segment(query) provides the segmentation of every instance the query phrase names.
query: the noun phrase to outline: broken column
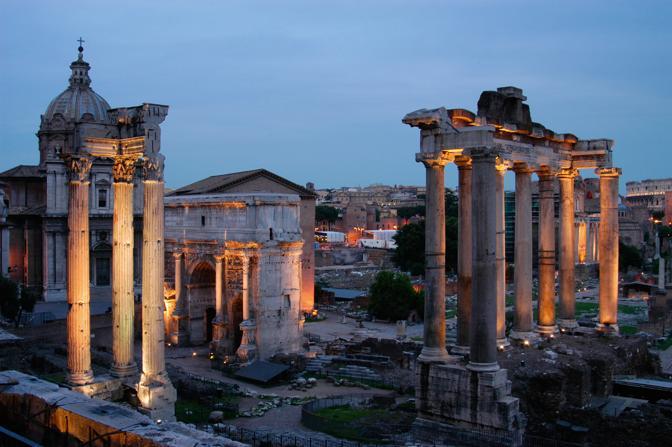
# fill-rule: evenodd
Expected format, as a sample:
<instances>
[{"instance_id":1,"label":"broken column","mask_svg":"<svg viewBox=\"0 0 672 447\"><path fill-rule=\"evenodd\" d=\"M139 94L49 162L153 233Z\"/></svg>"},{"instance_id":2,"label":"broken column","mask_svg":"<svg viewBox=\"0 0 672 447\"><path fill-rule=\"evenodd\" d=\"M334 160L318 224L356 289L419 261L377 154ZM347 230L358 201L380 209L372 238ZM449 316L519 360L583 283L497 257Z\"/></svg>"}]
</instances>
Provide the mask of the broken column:
<instances>
[{"instance_id":1,"label":"broken column","mask_svg":"<svg viewBox=\"0 0 672 447\"><path fill-rule=\"evenodd\" d=\"M504 180L507 169L507 165L499 162L496 166L497 170L496 187L496 245L496 265L497 287L497 343L498 349L505 349L510 344L506 335L506 252L505 229L504 188Z\"/></svg>"},{"instance_id":2,"label":"broken column","mask_svg":"<svg viewBox=\"0 0 672 447\"><path fill-rule=\"evenodd\" d=\"M555 221L554 198L554 186L555 176L552 172L545 170L538 173L539 198L538 257L538 332L545 336L549 336L557 332L555 317Z\"/></svg>"},{"instance_id":3,"label":"broken column","mask_svg":"<svg viewBox=\"0 0 672 447\"><path fill-rule=\"evenodd\" d=\"M574 180L577 174L577 170L564 168L558 172L557 176L559 183L560 196L559 251L559 281L558 325L561 330L572 330L578 327L575 317L575 288L574 221L575 217Z\"/></svg>"},{"instance_id":4,"label":"broken column","mask_svg":"<svg viewBox=\"0 0 672 447\"><path fill-rule=\"evenodd\" d=\"M92 159L84 155L69 155L64 157L69 176L68 227L68 244L67 269L67 298L68 302L67 323L67 366L68 372L67 379L68 383L75 386L87 384L93 382L93 372L91 366L90 294L89 235L89 176L92 165Z\"/></svg>"},{"instance_id":5,"label":"broken column","mask_svg":"<svg viewBox=\"0 0 672 447\"><path fill-rule=\"evenodd\" d=\"M472 292L472 213L471 205L472 173L471 159L466 157L459 157L455 162L458 168L459 183L458 190L458 280L457 307L457 336L456 345L450 353L462 355L469 353L469 337L471 314Z\"/></svg>"},{"instance_id":6,"label":"broken column","mask_svg":"<svg viewBox=\"0 0 672 447\"><path fill-rule=\"evenodd\" d=\"M189 313L187 307L187 299L186 286L184 282L185 275L184 256L181 252L173 253L174 262L175 306L171 315L172 319L172 329L170 335L170 342L177 346L185 346L189 344Z\"/></svg>"},{"instance_id":7,"label":"broken column","mask_svg":"<svg viewBox=\"0 0 672 447\"><path fill-rule=\"evenodd\" d=\"M515 300L514 327L510 334L511 340L523 344L529 344L536 335L533 331L532 288L532 214L531 191L531 175L532 171L526 164L518 164L513 167L516 174L515 207L515 250L514 254L515 270L514 276Z\"/></svg>"},{"instance_id":8,"label":"broken column","mask_svg":"<svg viewBox=\"0 0 672 447\"><path fill-rule=\"evenodd\" d=\"M137 156L120 155L115 157L113 166L114 190L112 266L112 340L113 362L111 369L112 375L118 377L128 377L133 375L138 371L134 358L134 313L135 309L133 271L133 247L134 241L133 218L133 181Z\"/></svg>"},{"instance_id":9,"label":"broken column","mask_svg":"<svg viewBox=\"0 0 672 447\"><path fill-rule=\"evenodd\" d=\"M144 178L143 182L144 192L142 280L142 373L137 388L137 394L143 410L154 420L174 420L174 404L176 400L176 391L169 378L165 366L164 324L163 315L164 304L163 299L164 264L164 213L163 198L164 194L163 171L163 155L154 154L144 157Z\"/></svg>"},{"instance_id":10,"label":"broken column","mask_svg":"<svg viewBox=\"0 0 672 447\"><path fill-rule=\"evenodd\" d=\"M242 274L241 284L242 306L243 320L240 324L240 328L242 332L242 336L241 343L236 352L239 359L244 363L248 363L253 361L256 355L256 346L255 337L256 325L254 320L251 316L251 304L249 294L249 259L248 255L244 253L241 257L242 264L241 269L241 276Z\"/></svg>"},{"instance_id":11,"label":"broken column","mask_svg":"<svg viewBox=\"0 0 672 447\"><path fill-rule=\"evenodd\" d=\"M598 331L606 333L618 333L617 315L618 311L618 272L619 252L618 199L618 183L621 172L620 168L604 168L595 170L600 178L600 195L599 268L600 287L599 292L599 318Z\"/></svg>"},{"instance_id":12,"label":"broken column","mask_svg":"<svg viewBox=\"0 0 672 447\"><path fill-rule=\"evenodd\" d=\"M425 264L424 344L418 360L425 362L444 362L449 359L445 341L446 330L445 325L445 201L444 168L447 162L440 157L432 159L426 158L421 159L426 169L426 201Z\"/></svg>"}]
</instances>

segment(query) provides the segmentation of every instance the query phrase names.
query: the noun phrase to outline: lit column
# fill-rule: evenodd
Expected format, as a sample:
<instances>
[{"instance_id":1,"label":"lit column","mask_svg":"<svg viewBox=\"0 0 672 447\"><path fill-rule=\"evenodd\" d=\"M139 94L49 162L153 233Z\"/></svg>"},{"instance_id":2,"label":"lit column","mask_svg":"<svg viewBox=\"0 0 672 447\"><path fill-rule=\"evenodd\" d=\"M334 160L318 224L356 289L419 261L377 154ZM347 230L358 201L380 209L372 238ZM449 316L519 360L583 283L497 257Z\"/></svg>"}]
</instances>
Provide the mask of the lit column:
<instances>
[{"instance_id":1,"label":"lit column","mask_svg":"<svg viewBox=\"0 0 672 447\"><path fill-rule=\"evenodd\" d=\"M577 240L578 238L577 247L577 261L582 264L586 263L587 257L587 223L583 218L578 224L578 229Z\"/></svg>"},{"instance_id":2,"label":"lit column","mask_svg":"<svg viewBox=\"0 0 672 447\"><path fill-rule=\"evenodd\" d=\"M506 335L506 252L505 229L504 187L504 180L508 166L502 163L496 165L497 170L496 187L496 265L497 287L497 344L498 348L503 349L510 345Z\"/></svg>"},{"instance_id":3,"label":"lit column","mask_svg":"<svg viewBox=\"0 0 672 447\"><path fill-rule=\"evenodd\" d=\"M70 155L64 158L69 177L68 226L67 289L68 308L67 317L67 356L68 382L72 385L83 385L93 381L93 372L91 368L90 335L90 315L89 216L89 177L92 161L88 156Z\"/></svg>"},{"instance_id":4,"label":"lit column","mask_svg":"<svg viewBox=\"0 0 672 447\"><path fill-rule=\"evenodd\" d=\"M222 342L225 338L226 325L224 307L224 283L225 277L224 270L226 262L226 255L214 255L215 261L215 317L212 323L213 325L213 338L212 349L216 352L223 348Z\"/></svg>"},{"instance_id":5,"label":"lit column","mask_svg":"<svg viewBox=\"0 0 672 447\"><path fill-rule=\"evenodd\" d=\"M618 213L618 183L621 172L620 168L604 168L595 170L600 177L600 216L599 249L600 256L599 267L600 286L599 291L599 318L598 331L609 333L618 333L617 317L618 305L618 266L619 250L618 246L619 236Z\"/></svg>"},{"instance_id":6,"label":"lit column","mask_svg":"<svg viewBox=\"0 0 672 447\"><path fill-rule=\"evenodd\" d=\"M514 254L515 270L514 276L515 300L514 327L510 334L511 339L524 344L529 344L530 340L536 335L533 331L532 288L532 214L531 191L531 169L524 164L513 167L516 174L515 209L515 250Z\"/></svg>"},{"instance_id":7,"label":"lit column","mask_svg":"<svg viewBox=\"0 0 672 447\"><path fill-rule=\"evenodd\" d=\"M251 306L249 294L249 257L245 252L241 258L242 263L241 270L242 277L241 282L242 308L242 316L243 320L240 325L242 336L241 344L236 353L239 358L244 362L250 362L254 360L256 353L255 335L256 325L255 321L251 317Z\"/></svg>"},{"instance_id":8,"label":"lit column","mask_svg":"<svg viewBox=\"0 0 672 447\"><path fill-rule=\"evenodd\" d=\"M575 292L574 221L575 217L574 202L574 180L577 174L576 169L561 169L557 175L560 193L560 210L559 241L560 245L559 260L559 306L558 325L563 330L572 330L578 327L575 317Z\"/></svg>"},{"instance_id":9,"label":"lit column","mask_svg":"<svg viewBox=\"0 0 672 447\"><path fill-rule=\"evenodd\" d=\"M148 413L152 419L174 420L174 403L176 399L176 392L171 383L165 368L164 322L163 318L164 246L164 213L163 198L164 194L163 171L163 156L159 154L146 156L144 163L144 196L142 270L142 374L137 389L139 399L144 411Z\"/></svg>"},{"instance_id":10,"label":"lit column","mask_svg":"<svg viewBox=\"0 0 672 447\"><path fill-rule=\"evenodd\" d=\"M487 148L478 148L471 151L473 168L472 175L472 191L473 265L472 269L473 285L470 343L470 360L466 368L476 371L495 371L499 369L497 361L497 312L496 225L496 158L495 152Z\"/></svg>"},{"instance_id":11,"label":"lit column","mask_svg":"<svg viewBox=\"0 0 672 447\"><path fill-rule=\"evenodd\" d=\"M456 160L459 175L458 198L458 283L457 306L457 336L456 345L451 352L463 355L469 353L469 340L471 316L472 296L472 201L471 193L472 189L472 169L471 160L467 157L461 157Z\"/></svg>"},{"instance_id":12,"label":"lit column","mask_svg":"<svg viewBox=\"0 0 672 447\"><path fill-rule=\"evenodd\" d=\"M424 344L418 359L423 362L445 362L450 358L446 350L445 335L445 202L444 169L446 162L440 158L423 160L426 170L426 193L425 272L424 333Z\"/></svg>"},{"instance_id":13,"label":"lit column","mask_svg":"<svg viewBox=\"0 0 672 447\"><path fill-rule=\"evenodd\" d=\"M538 267L539 286L538 291L538 330L541 335L549 336L557 331L555 311L555 221L554 198L554 174L548 171L540 171L538 175L539 179L539 190Z\"/></svg>"},{"instance_id":14,"label":"lit column","mask_svg":"<svg viewBox=\"0 0 672 447\"><path fill-rule=\"evenodd\" d=\"M173 253L174 262L175 306L171 315L172 319L172 328L170 338L171 343L177 346L185 346L189 344L188 318L189 314L186 301L187 297L184 280L185 274L184 255L180 252Z\"/></svg>"},{"instance_id":15,"label":"lit column","mask_svg":"<svg viewBox=\"0 0 672 447\"><path fill-rule=\"evenodd\" d=\"M113 233L112 264L112 338L113 361L111 372L115 377L126 377L134 375L138 370L134 358L134 314L133 249L134 241L133 218L133 179L135 172L135 166L138 156L115 156L113 169L114 185Z\"/></svg>"}]
</instances>

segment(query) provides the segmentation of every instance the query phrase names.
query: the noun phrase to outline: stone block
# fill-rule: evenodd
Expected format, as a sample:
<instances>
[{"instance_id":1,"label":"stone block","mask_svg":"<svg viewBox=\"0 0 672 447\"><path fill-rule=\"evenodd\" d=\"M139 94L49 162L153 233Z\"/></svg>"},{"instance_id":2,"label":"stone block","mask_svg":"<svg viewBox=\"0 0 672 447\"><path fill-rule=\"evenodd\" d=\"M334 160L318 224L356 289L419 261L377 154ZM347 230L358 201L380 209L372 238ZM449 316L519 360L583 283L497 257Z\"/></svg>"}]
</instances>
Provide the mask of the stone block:
<instances>
[{"instance_id":1,"label":"stone block","mask_svg":"<svg viewBox=\"0 0 672 447\"><path fill-rule=\"evenodd\" d=\"M70 390L81 393L89 397L114 401L119 400L123 398L123 381L119 378L113 378L109 376L96 376L93 383L77 386L72 386Z\"/></svg>"}]
</instances>

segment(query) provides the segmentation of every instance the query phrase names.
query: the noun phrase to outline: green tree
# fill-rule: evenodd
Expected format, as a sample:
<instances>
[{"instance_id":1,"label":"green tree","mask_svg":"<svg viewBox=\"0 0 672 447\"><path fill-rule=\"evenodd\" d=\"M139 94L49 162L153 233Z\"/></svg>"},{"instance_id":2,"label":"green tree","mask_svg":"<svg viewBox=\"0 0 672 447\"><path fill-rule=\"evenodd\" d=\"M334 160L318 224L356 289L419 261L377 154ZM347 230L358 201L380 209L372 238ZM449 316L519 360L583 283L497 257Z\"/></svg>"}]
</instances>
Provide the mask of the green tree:
<instances>
[{"instance_id":1,"label":"green tree","mask_svg":"<svg viewBox=\"0 0 672 447\"><path fill-rule=\"evenodd\" d=\"M381 271L377 275L369 290L369 313L377 318L391 321L402 320L407 318L411 310L415 309L418 304L419 299L411 284L409 277L404 274L387 271Z\"/></svg>"},{"instance_id":2,"label":"green tree","mask_svg":"<svg viewBox=\"0 0 672 447\"><path fill-rule=\"evenodd\" d=\"M627 271L628 267L633 267L637 269L641 270L643 266L643 258L640 252L637 248L623 243L619 241L619 267L620 271L625 272Z\"/></svg>"},{"instance_id":3,"label":"green tree","mask_svg":"<svg viewBox=\"0 0 672 447\"><path fill-rule=\"evenodd\" d=\"M397 246L393 255L392 260L397 267L414 275L420 275L424 273L425 229L425 223L422 221L417 224L413 223L403 226L394 237Z\"/></svg>"},{"instance_id":4,"label":"green tree","mask_svg":"<svg viewBox=\"0 0 672 447\"><path fill-rule=\"evenodd\" d=\"M416 216L425 216L425 205L418 205L420 206L406 207L401 207L397 209L397 216L406 219Z\"/></svg>"},{"instance_id":5,"label":"green tree","mask_svg":"<svg viewBox=\"0 0 672 447\"><path fill-rule=\"evenodd\" d=\"M315 207L315 218L316 222L323 222L325 221L330 223L334 223L338 218L338 210L334 207L323 205L319 205Z\"/></svg>"}]
</instances>

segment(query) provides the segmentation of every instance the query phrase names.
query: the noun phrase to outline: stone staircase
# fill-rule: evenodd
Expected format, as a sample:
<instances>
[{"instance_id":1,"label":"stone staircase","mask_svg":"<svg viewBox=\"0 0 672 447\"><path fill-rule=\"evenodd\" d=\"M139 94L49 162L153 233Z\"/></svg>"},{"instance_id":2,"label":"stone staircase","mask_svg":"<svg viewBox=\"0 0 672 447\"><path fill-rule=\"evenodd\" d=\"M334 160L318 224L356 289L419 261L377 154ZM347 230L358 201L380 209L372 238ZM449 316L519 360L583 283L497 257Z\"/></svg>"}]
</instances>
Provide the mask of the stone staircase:
<instances>
[{"instance_id":1,"label":"stone staircase","mask_svg":"<svg viewBox=\"0 0 672 447\"><path fill-rule=\"evenodd\" d=\"M353 365L347 365L347 366L340 368L335 375L341 377L345 377L356 380L365 380L369 381L378 382L382 381L382 377L371 369L363 366Z\"/></svg>"},{"instance_id":2,"label":"stone staircase","mask_svg":"<svg viewBox=\"0 0 672 447\"><path fill-rule=\"evenodd\" d=\"M306 363L305 371L314 373L319 374L326 374L326 368L332 363L333 356L317 356Z\"/></svg>"}]
</instances>

